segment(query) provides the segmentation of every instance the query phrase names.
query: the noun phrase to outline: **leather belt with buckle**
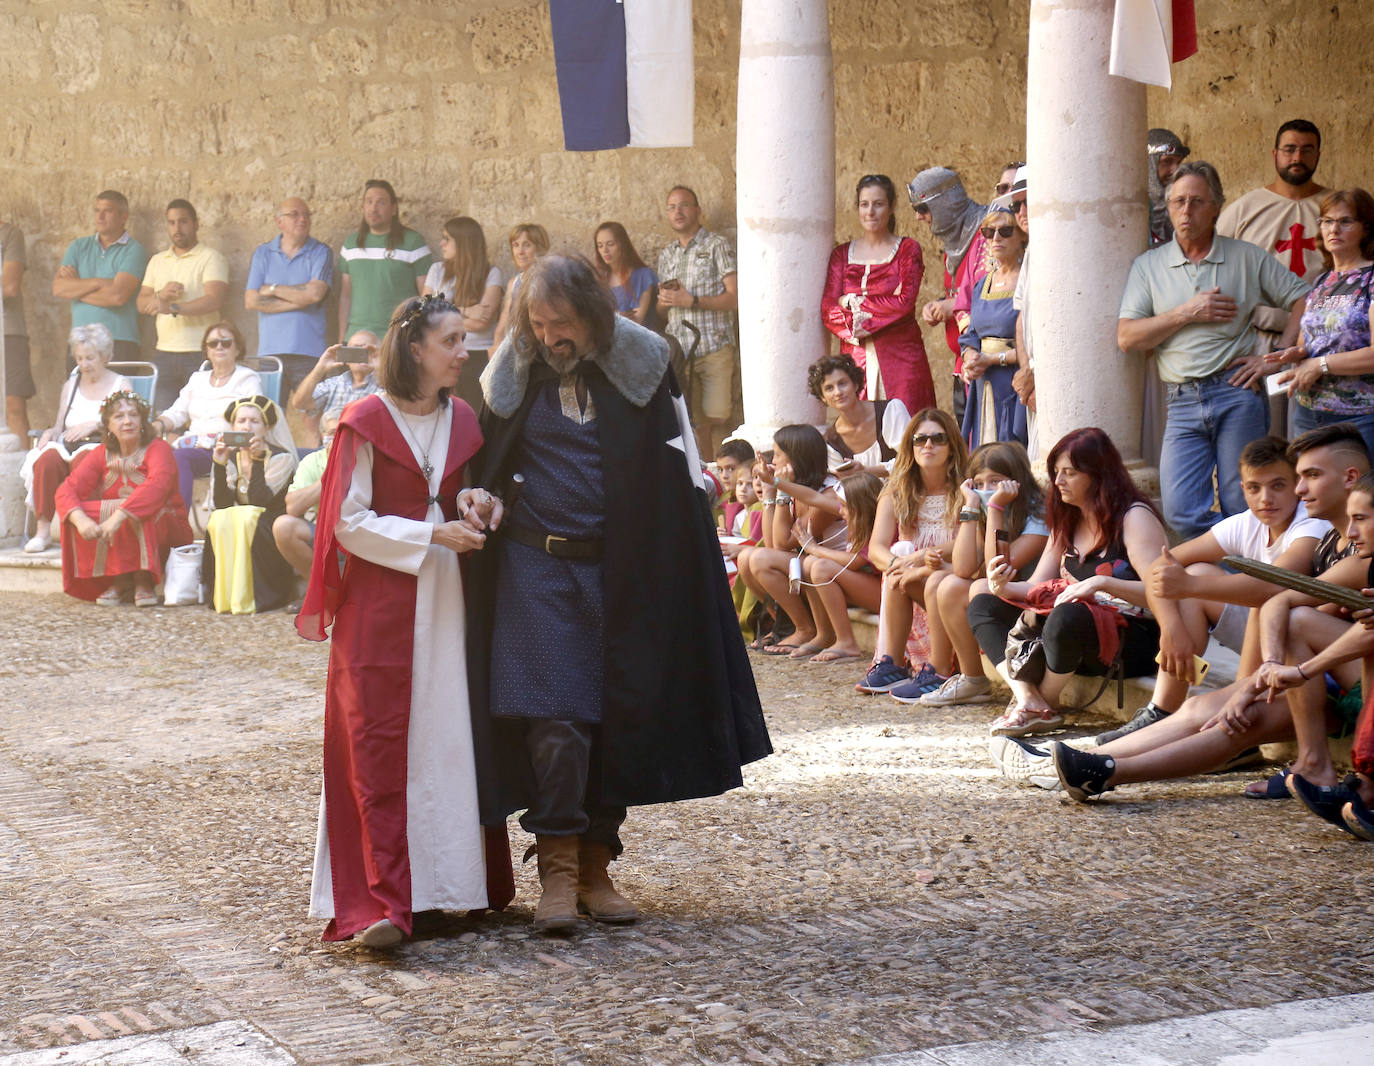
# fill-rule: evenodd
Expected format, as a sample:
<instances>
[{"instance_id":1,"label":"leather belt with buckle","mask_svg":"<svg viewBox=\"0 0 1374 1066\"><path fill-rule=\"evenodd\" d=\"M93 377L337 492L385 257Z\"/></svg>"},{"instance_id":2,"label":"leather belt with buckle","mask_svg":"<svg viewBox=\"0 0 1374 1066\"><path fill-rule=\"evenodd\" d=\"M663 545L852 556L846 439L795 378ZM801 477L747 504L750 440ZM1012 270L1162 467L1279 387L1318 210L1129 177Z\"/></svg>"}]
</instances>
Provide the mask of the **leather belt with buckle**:
<instances>
[{"instance_id":1,"label":"leather belt with buckle","mask_svg":"<svg viewBox=\"0 0 1374 1066\"><path fill-rule=\"evenodd\" d=\"M557 535L537 532L523 527L514 526L506 529L506 535L516 542L542 551L556 558L583 560L599 560L603 557L604 539L584 540L576 540Z\"/></svg>"}]
</instances>

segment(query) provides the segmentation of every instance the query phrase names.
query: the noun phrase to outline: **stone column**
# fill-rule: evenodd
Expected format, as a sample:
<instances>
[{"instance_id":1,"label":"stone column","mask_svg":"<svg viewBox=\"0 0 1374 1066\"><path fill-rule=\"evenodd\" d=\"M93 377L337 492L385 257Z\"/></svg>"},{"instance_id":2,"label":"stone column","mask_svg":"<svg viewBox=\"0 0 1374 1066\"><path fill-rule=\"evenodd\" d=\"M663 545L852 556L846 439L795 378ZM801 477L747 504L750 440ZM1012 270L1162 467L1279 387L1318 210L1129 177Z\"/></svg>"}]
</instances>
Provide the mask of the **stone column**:
<instances>
[{"instance_id":1,"label":"stone column","mask_svg":"<svg viewBox=\"0 0 1374 1066\"><path fill-rule=\"evenodd\" d=\"M1119 301L1130 264L1148 243L1145 85L1107 74L1114 0L1032 0L1030 13L1027 108L1027 144L1031 245L1030 300L1033 306L1040 456L1071 429L1095 425L1107 432L1128 461L1139 457L1142 392L1142 356L1122 354L1115 343Z\"/></svg>"},{"instance_id":2,"label":"stone column","mask_svg":"<svg viewBox=\"0 0 1374 1066\"><path fill-rule=\"evenodd\" d=\"M806 391L805 368L829 349L820 317L820 302L828 257L834 241L834 99L827 1L823 0L744 0L742 9L737 138L737 187L739 314L742 379L746 424L738 432L756 444L766 446L775 428L788 422L822 422L821 406Z\"/></svg>"}]
</instances>

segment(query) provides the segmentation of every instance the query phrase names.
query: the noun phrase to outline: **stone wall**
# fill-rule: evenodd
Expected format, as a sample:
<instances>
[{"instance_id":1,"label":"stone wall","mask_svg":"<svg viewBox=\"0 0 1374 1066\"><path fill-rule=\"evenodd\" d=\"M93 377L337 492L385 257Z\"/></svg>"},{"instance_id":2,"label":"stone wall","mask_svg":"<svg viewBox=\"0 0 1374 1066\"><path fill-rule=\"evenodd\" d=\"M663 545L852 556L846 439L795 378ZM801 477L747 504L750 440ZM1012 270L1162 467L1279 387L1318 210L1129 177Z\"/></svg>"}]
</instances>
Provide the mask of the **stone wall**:
<instances>
[{"instance_id":1,"label":"stone wall","mask_svg":"<svg viewBox=\"0 0 1374 1066\"><path fill-rule=\"evenodd\" d=\"M660 210L668 186L680 180L699 190L710 226L733 234L738 0L695 0L696 146L692 149L563 153L547 6L531 0L51 0L0 0L0 214L23 227L30 247L26 299L41 392L32 412L37 425L52 415L69 312L50 296L50 279L68 241L90 231L92 195L108 185L125 191L135 208L130 228L152 251L166 246L161 209L171 197L187 196L201 212L203 238L226 252L231 264L230 315L253 334L240 294L253 246L274 235L273 207L285 195L303 195L313 206L315 235L336 245L358 221L361 184L371 175L391 179L402 199L403 217L434 242L445 217L466 212L484 223L495 260L508 266L503 232L514 222L531 218L548 226L556 246L588 251L592 228L603 218L620 218L651 262L668 234ZM862 173L886 172L900 183L926 165L957 165L974 193L987 193L1003 162L1023 154L1027 0L831 0L837 111L837 237L851 233L853 184ZM1374 26L1369 4L1212 0L1200 6L1202 54L1180 66L1174 94L1151 93L1151 123L1173 126L1238 191L1269 180L1271 132L1283 118L1306 114L1327 132L1321 178L1338 183L1361 182L1370 123L1358 55L1333 60ZM926 236L927 277L938 283L938 252ZM945 353L938 337L930 336L932 357Z\"/></svg>"}]
</instances>

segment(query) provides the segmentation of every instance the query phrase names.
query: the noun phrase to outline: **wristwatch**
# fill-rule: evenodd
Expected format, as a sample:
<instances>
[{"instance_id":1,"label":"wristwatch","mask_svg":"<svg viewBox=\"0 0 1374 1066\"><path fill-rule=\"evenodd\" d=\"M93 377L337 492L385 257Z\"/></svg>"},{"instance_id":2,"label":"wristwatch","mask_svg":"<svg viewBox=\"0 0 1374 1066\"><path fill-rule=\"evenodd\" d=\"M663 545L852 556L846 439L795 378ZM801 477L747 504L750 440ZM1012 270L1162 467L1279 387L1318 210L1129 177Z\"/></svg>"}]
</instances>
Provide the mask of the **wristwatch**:
<instances>
[{"instance_id":1,"label":"wristwatch","mask_svg":"<svg viewBox=\"0 0 1374 1066\"><path fill-rule=\"evenodd\" d=\"M171 315L174 317L178 317L180 312L179 305L176 303L171 303L169 306Z\"/></svg>"},{"instance_id":2,"label":"wristwatch","mask_svg":"<svg viewBox=\"0 0 1374 1066\"><path fill-rule=\"evenodd\" d=\"M977 521L980 517L980 512L972 509L964 508L958 512L958 520L960 523L972 521Z\"/></svg>"},{"instance_id":3,"label":"wristwatch","mask_svg":"<svg viewBox=\"0 0 1374 1066\"><path fill-rule=\"evenodd\" d=\"M700 300L698 295L693 294L691 307L695 308L699 307Z\"/></svg>"}]
</instances>

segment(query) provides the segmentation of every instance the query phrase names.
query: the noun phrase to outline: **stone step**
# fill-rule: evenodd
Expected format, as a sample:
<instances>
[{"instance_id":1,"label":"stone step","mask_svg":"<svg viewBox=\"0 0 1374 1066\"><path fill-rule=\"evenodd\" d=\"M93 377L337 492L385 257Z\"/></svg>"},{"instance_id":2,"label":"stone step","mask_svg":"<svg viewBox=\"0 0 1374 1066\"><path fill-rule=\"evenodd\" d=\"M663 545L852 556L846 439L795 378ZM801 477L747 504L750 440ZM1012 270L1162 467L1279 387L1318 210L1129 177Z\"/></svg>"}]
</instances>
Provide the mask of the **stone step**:
<instances>
[{"instance_id":1,"label":"stone step","mask_svg":"<svg viewBox=\"0 0 1374 1066\"><path fill-rule=\"evenodd\" d=\"M56 544L46 552L34 554L25 553L20 546L0 549L0 591L21 592L49 595L62 593L61 557L59 548Z\"/></svg>"}]
</instances>

